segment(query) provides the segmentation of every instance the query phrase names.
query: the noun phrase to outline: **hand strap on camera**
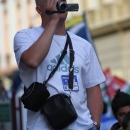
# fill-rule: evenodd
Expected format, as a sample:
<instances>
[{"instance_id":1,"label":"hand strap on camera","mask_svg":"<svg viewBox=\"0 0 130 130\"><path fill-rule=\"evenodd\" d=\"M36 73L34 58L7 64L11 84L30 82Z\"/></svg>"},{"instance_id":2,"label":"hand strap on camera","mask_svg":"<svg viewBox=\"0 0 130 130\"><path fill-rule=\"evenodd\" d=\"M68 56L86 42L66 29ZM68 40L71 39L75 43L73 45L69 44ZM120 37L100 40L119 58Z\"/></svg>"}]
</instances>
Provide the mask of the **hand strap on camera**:
<instances>
[{"instance_id":1,"label":"hand strap on camera","mask_svg":"<svg viewBox=\"0 0 130 130\"><path fill-rule=\"evenodd\" d=\"M46 10L45 12L47 15L51 15L57 13L65 13L65 11L50 11Z\"/></svg>"},{"instance_id":2,"label":"hand strap on camera","mask_svg":"<svg viewBox=\"0 0 130 130\"><path fill-rule=\"evenodd\" d=\"M67 48L69 44L69 48L70 52L69 50L70 54L70 60L69 75L69 89L72 90L73 88L73 78L74 68L73 64L74 60L74 53L72 43L69 35L66 31L67 35L67 38L65 46L61 56L56 66L52 71L49 76L48 79L43 82L44 86L48 81L52 76L53 76L60 64L67 52Z\"/></svg>"}]
</instances>

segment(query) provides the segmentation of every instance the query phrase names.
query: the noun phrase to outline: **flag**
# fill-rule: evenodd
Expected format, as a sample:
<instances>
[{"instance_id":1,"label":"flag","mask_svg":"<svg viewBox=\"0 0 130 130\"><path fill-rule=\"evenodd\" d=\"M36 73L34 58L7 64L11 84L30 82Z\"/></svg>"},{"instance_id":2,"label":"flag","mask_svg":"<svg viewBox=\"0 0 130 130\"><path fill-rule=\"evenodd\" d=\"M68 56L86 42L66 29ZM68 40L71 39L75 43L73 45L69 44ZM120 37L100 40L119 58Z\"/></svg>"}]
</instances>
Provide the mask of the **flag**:
<instances>
[{"instance_id":1,"label":"flag","mask_svg":"<svg viewBox=\"0 0 130 130\"><path fill-rule=\"evenodd\" d=\"M113 114L111 110L111 101L113 98L115 94L117 89L119 89L124 92L130 94L130 84L128 82L121 78L116 76L112 76L111 73L110 68L108 68L103 71L106 78L106 81L100 84L100 85L102 92L103 100L107 105L107 111L106 115L108 116L112 116Z\"/></svg>"},{"instance_id":2,"label":"flag","mask_svg":"<svg viewBox=\"0 0 130 130\"><path fill-rule=\"evenodd\" d=\"M113 76L111 74L110 68L106 68L103 72L106 78L106 81L100 84L100 86L102 93L103 101L106 103L107 107L107 112L104 114L109 117L110 117L114 116L113 115L111 108L111 99L108 92L108 89L107 89L113 78Z\"/></svg>"},{"instance_id":3,"label":"flag","mask_svg":"<svg viewBox=\"0 0 130 130\"><path fill-rule=\"evenodd\" d=\"M66 23L66 30L71 32L83 38L89 42L90 43L91 43L95 51L96 51L93 40L91 35L90 30L87 24L86 18L86 14L84 11L83 15L78 16L67 22Z\"/></svg>"},{"instance_id":4,"label":"flag","mask_svg":"<svg viewBox=\"0 0 130 130\"><path fill-rule=\"evenodd\" d=\"M112 99L114 96L116 92L116 90L120 89L122 91L126 93L130 93L130 87L129 83L128 83L123 79L116 76L114 76L112 80L107 89L110 97Z\"/></svg>"}]
</instances>

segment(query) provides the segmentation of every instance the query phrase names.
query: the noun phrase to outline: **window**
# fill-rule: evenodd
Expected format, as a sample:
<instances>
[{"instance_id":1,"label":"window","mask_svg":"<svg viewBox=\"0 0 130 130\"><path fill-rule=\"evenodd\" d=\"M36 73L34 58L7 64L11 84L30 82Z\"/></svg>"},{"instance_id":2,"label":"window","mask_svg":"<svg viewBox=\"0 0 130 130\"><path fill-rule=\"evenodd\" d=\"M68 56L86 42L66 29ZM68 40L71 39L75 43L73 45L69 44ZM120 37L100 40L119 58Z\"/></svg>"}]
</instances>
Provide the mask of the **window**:
<instances>
[{"instance_id":1,"label":"window","mask_svg":"<svg viewBox=\"0 0 130 130\"><path fill-rule=\"evenodd\" d=\"M93 10L97 8L98 8L99 4L99 1L97 0L88 0L87 2L87 6L88 10Z\"/></svg>"},{"instance_id":2,"label":"window","mask_svg":"<svg viewBox=\"0 0 130 130\"><path fill-rule=\"evenodd\" d=\"M116 0L102 0L102 3L105 4L111 4Z\"/></svg>"}]
</instances>

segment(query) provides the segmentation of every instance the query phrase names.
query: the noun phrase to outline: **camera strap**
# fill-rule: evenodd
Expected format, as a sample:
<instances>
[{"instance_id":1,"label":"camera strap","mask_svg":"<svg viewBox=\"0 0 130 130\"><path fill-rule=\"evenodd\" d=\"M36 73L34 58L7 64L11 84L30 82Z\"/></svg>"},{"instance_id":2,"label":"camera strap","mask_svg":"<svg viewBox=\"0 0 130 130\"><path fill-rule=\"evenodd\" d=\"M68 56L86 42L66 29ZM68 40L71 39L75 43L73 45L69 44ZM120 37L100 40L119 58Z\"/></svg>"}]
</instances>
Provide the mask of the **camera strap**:
<instances>
[{"instance_id":1,"label":"camera strap","mask_svg":"<svg viewBox=\"0 0 130 130\"><path fill-rule=\"evenodd\" d=\"M50 11L46 10L45 12L47 15L51 15L57 13L65 13L65 11Z\"/></svg>"},{"instance_id":2,"label":"camera strap","mask_svg":"<svg viewBox=\"0 0 130 130\"><path fill-rule=\"evenodd\" d=\"M49 76L48 79L43 82L44 86L48 81L52 76L53 76L60 64L67 52L67 48L69 44L70 61L69 72L69 89L72 90L73 88L73 78L74 68L73 64L74 60L74 52L71 40L69 35L66 31L67 35L67 38L65 46L61 56L56 66L52 71Z\"/></svg>"}]
</instances>

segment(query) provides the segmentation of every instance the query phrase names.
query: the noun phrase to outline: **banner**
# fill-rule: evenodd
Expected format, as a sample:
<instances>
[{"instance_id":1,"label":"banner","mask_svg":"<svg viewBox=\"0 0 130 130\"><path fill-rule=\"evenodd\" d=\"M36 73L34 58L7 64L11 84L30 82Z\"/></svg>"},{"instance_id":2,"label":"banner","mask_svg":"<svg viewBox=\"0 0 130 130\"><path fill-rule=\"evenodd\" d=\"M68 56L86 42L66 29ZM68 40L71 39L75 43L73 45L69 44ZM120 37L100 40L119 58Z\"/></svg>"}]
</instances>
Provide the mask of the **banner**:
<instances>
[{"instance_id":1,"label":"banner","mask_svg":"<svg viewBox=\"0 0 130 130\"><path fill-rule=\"evenodd\" d=\"M83 38L88 41L88 42L92 44L93 48L95 49L95 48L92 37L90 31L90 30L87 24L86 17L86 13L83 13L83 15L78 16L67 22L66 23L66 30L71 32Z\"/></svg>"}]
</instances>

